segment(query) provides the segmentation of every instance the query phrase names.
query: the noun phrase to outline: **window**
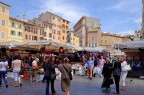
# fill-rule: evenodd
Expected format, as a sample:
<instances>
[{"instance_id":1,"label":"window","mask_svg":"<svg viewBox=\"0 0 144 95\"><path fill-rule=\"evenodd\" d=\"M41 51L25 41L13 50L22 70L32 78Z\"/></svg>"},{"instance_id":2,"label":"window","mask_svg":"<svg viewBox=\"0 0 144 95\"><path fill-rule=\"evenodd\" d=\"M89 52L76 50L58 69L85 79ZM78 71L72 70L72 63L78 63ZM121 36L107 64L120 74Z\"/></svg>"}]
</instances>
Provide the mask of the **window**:
<instances>
[{"instance_id":1,"label":"window","mask_svg":"<svg viewBox=\"0 0 144 95\"><path fill-rule=\"evenodd\" d=\"M49 37L52 38L52 33L49 33Z\"/></svg>"},{"instance_id":2,"label":"window","mask_svg":"<svg viewBox=\"0 0 144 95\"><path fill-rule=\"evenodd\" d=\"M55 39L55 36L53 34L53 39Z\"/></svg>"},{"instance_id":3,"label":"window","mask_svg":"<svg viewBox=\"0 0 144 95\"><path fill-rule=\"evenodd\" d=\"M65 23L65 20L62 21Z\"/></svg>"},{"instance_id":4,"label":"window","mask_svg":"<svg viewBox=\"0 0 144 95\"><path fill-rule=\"evenodd\" d=\"M22 29L22 25L20 23L18 27L20 29Z\"/></svg>"},{"instance_id":5,"label":"window","mask_svg":"<svg viewBox=\"0 0 144 95\"><path fill-rule=\"evenodd\" d=\"M91 44L89 42L89 47L91 47Z\"/></svg>"},{"instance_id":6,"label":"window","mask_svg":"<svg viewBox=\"0 0 144 95\"><path fill-rule=\"evenodd\" d=\"M53 20L55 20L55 17L53 17Z\"/></svg>"},{"instance_id":7,"label":"window","mask_svg":"<svg viewBox=\"0 0 144 95\"><path fill-rule=\"evenodd\" d=\"M42 37L40 37L40 40L44 40L44 38Z\"/></svg>"},{"instance_id":8,"label":"window","mask_svg":"<svg viewBox=\"0 0 144 95\"><path fill-rule=\"evenodd\" d=\"M46 37L46 30L43 35Z\"/></svg>"},{"instance_id":9,"label":"window","mask_svg":"<svg viewBox=\"0 0 144 95\"><path fill-rule=\"evenodd\" d=\"M97 43L95 43L95 47L97 47Z\"/></svg>"},{"instance_id":10,"label":"window","mask_svg":"<svg viewBox=\"0 0 144 95\"><path fill-rule=\"evenodd\" d=\"M6 9L3 5L2 8L2 13L5 13Z\"/></svg>"},{"instance_id":11,"label":"window","mask_svg":"<svg viewBox=\"0 0 144 95\"><path fill-rule=\"evenodd\" d=\"M28 28L26 27L28 26L25 26L25 30L26 32Z\"/></svg>"},{"instance_id":12,"label":"window","mask_svg":"<svg viewBox=\"0 0 144 95\"><path fill-rule=\"evenodd\" d=\"M56 30L53 30L53 34L56 34Z\"/></svg>"},{"instance_id":13,"label":"window","mask_svg":"<svg viewBox=\"0 0 144 95\"><path fill-rule=\"evenodd\" d=\"M67 25L69 23L67 20Z\"/></svg>"},{"instance_id":14,"label":"window","mask_svg":"<svg viewBox=\"0 0 144 95\"><path fill-rule=\"evenodd\" d=\"M2 20L2 26L5 26L5 20Z\"/></svg>"},{"instance_id":15,"label":"window","mask_svg":"<svg viewBox=\"0 0 144 95\"><path fill-rule=\"evenodd\" d=\"M30 27L30 32L33 32L33 28Z\"/></svg>"},{"instance_id":16,"label":"window","mask_svg":"<svg viewBox=\"0 0 144 95\"><path fill-rule=\"evenodd\" d=\"M22 37L22 32L18 32L18 36Z\"/></svg>"},{"instance_id":17,"label":"window","mask_svg":"<svg viewBox=\"0 0 144 95\"><path fill-rule=\"evenodd\" d=\"M66 26L66 29L68 29L68 26Z\"/></svg>"},{"instance_id":18,"label":"window","mask_svg":"<svg viewBox=\"0 0 144 95\"><path fill-rule=\"evenodd\" d=\"M56 27L60 29L62 27L60 25L56 25L58 26Z\"/></svg>"},{"instance_id":19,"label":"window","mask_svg":"<svg viewBox=\"0 0 144 95\"><path fill-rule=\"evenodd\" d=\"M11 22L11 26L14 27L15 27L15 23L13 22Z\"/></svg>"},{"instance_id":20,"label":"window","mask_svg":"<svg viewBox=\"0 0 144 95\"><path fill-rule=\"evenodd\" d=\"M59 23L60 21L60 19L58 18Z\"/></svg>"},{"instance_id":21,"label":"window","mask_svg":"<svg viewBox=\"0 0 144 95\"><path fill-rule=\"evenodd\" d=\"M37 34L38 29L36 28L34 28L34 34Z\"/></svg>"},{"instance_id":22,"label":"window","mask_svg":"<svg viewBox=\"0 0 144 95\"><path fill-rule=\"evenodd\" d=\"M64 41L64 37L63 35L63 39Z\"/></svg>"},{"instance_id":23,"label":"window","mask_svg":"<svg viewBox=\"0 0 144 95\"><path fill-rule=\"evenodd\" d=\"M51 25L50 27L49 25L49 29L52 29Z\"/></svg>"},{"instance_id":24,"label":"window","mask_svg":"<svg viewBox=\"0 0 144 95\"><path fill-rule=\"evenodd\" d=\"M28 39L28 35L25 35L25 39Z\"/></svg>"},{"instance_id":25,"label":"window","mask_svg":"<svg viewBox=\"0 0 144 95\"><path fill-rule=\"evenodd\" d=\"M37 36L34 36L34 40L37 41Z\"/></svg>"},{"instance_id":26,"label":"window","mask_svg":"<svg viewBox=\"0 0 144 95\"><path fill-rule=\"evenodd\" d=\"M32 36L30 34L29 36L29 40L32 40Z\"/></svg>"},{"instance_id":27,"label":"window","mask_svg":"<svg viewBox=\"0 0 144 95\"><path fill-rule=\"evenodd\" d=\"M46 28L49 27L45 24L44 23L44 27Z\"/></svg>"},{"instance_id":28,"label":"window","mask_svg":"<svg viewBox=\"0 0 144 95\"><path fill-rule=\"evenodd\" d=\"M65 30L63 30L63 33L65 33Z\"/></svg>"},{"instance_id":29,"label":"window","mask_svg":"<svg viewBox=\"0 0 144 95\"><path fill-rule=\"evenodd\" d=\"M54 24L54 27L56 27L56 24Z\"/></svg>"},{"instance_id":30,"label":"window","mask_svg":"<svg viewBox=\"0 0 144 95\"><path fill-rule=\"evenodd\" d=\"M92 47L94 47L94 44L92 42Z\"/></svg>"},{"instance_id":31,"label":"window","mask_svg":"<svg viewBox=\"0 0 144 95\"><path fill-rule=\"evenodd\" d=\"M60 37L58 37L58 40L60 40Z\"/></svg>"},{"instance_id":32,"label":"window","mask_svg":"<svg viewBox=\"0 0 144 95\"><path fill-rule=\"evenodd\" d=\"M0 37L1 35L0 39L3 40L5 39L5 32L1 32L0 35L1 33Z\"/></svg>"},{"instance_id":33,"label":"window","mask_svg":"<svg viewBox=\"0 0 144 95\"><path fill-rule=\"evenodd\" d=\"M11 35L15 36L16 32L12 30L10 33Z\"/></svg>"},{"instance_id":34,"label":"window","mask_svg":"<svg viewBox=\"0 0 144 95\"><path fill-rule=\"evenodd\" d=\"M63 23L62 28L65 28L65 25Z\"/></svg>"},{"instance_id":35,"label":"window","mask_svg":"<svg viewBox=\"0 0 144 95\"><path fill-rule=\"evenodd\" d=\"M60 35L60 31L58 31L57 34Z\"/></svg>"}]
</instances>

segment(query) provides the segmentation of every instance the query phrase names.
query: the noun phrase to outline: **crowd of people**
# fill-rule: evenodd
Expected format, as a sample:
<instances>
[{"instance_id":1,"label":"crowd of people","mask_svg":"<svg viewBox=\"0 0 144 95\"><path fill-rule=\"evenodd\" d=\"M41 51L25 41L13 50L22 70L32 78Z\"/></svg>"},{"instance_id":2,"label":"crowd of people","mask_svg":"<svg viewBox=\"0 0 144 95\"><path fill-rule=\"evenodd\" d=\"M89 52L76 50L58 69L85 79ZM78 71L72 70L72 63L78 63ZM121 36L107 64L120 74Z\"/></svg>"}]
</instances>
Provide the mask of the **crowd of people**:
<instances>
[{"instance_id":1,"label":"crowd of people","mask_svg":"<svg viewBox=\"0 0 144 95\"><path fill-rule=\"evenodd\" d=\"M35 57L29 56L24 59L26 60L22 60L20 57L20 55L15 55L17 56L12 57L12 60L6 56L2 56L0 59L0 85L2 88L2 79L4 80L6 87L7 88L8 88L7 71L8 70L12 70L14 75L14 80L15 82L14 87L23 86L22 83L20 75L24 73L22 72L26 69L32 72L32 81L38 81L38 77L37 73L38 71L44 74L44 76L42 80L43 83L46 83L46 95L49 95L49 86L51 83L51 93L54 95L56 92L54 84L56 79L56 67L61 73L61 88L64 93L64 95L70 95L70 83L73 78L72 75L72 71L75 76L77 70L79 70L81 76L87 76L88 79L92 80L94 76L95 77L98 76L102 78L103 76L103 80L101 88L105 88L109 90L110 90L110 86L111 84L115 83L116 87L116 89L115 94L119 94L119 88L120 78L122 82L122 90L124 91L126 90L125 81L128 71L128 70L123 69L127 64L125 57L122 57L121 60L117 60L113 61L109 57L105 59L104 60L103 56L96 57L92 56L87 57L84 55L82 55L78 62L70 62L70 59L66 56L62 58L52 56L50 57L46 57L42 59L44 61L40 61L40 57L39 59L36 55ZM114 78L114 82L113 81Z\"/></svg>"},{"instance_id":2,"label":"crowd of people","mask_svg":"<svg viewBox=\"0 0 144 95\"><path fill-rule=\"evenodd\" d=\"M75 75L75 71L78 70L79 70L79 74L83 76L87 76L88 79L92 80L92 78L97 76L102 77L103 77L103 80L101 88L105 88L109 90L110 90L110 85L115 83L116 87L116 91L113 93L118 94L119 94L119 90L120 78L121 80L122 86L121 90L124 91L126 90L125 81L127 75L129 70L131 70L131 68L126 66L128 66L128 63L126 61L126 57L121 57L120 60L117 58L116 57L113 61L112 59L108 57L105 59L104 60L103 56L97 57L91 57L87 58L84 56L82 56L82 60L81 60L80 64L73 64L72 67L74 75Z\"/></svg>"}]
</instances>

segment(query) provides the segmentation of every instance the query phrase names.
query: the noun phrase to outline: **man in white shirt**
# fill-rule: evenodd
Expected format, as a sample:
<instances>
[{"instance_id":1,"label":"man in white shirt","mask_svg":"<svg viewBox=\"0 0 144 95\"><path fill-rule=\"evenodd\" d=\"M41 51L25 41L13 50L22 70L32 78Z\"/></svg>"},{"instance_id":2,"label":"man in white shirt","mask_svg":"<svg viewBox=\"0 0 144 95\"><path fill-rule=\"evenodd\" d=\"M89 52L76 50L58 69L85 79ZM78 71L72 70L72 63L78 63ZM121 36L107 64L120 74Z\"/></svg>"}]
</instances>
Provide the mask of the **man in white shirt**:
<instances>
[{"instance_id":1,"label":"man in white shirt","mask_svg":"<svg viewBox=\"0 0 144 95\"><path fill-rule=\"evenodd\" d=\"M37 65L39 61L38 57L37 59L36 57L35 59L32 63L32 68L33 76L32 81L38 81L37 72L35 71L39 70L38 65Z\"/></svg>"},{"instance_id":2,"label":"man in white shirt","mask_svg":"<svg viewBox=\"0 0 144 95\"><path fill-rule=\"evenodd\" d=\"M99 60L99 66L101 70L100 71L100 75L102 78L102 73L103 67L106 62L103 58L103 56L101 56L101 58Z\"/></svg>"}]
</instances>

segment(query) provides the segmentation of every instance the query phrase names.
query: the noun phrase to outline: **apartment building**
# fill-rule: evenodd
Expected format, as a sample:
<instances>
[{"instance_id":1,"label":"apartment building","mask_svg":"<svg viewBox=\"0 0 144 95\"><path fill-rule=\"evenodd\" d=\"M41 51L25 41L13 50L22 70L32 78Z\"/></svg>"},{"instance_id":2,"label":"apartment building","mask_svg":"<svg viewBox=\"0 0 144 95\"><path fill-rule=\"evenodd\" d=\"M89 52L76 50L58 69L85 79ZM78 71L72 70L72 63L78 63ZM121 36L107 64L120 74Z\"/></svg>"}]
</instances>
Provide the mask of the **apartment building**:
<instances>
[{"instance_id":1,"label":"apartment building","mask_svg":"<svg viewBox=\"0 0 144 95\"><path fill-rule=\"evenodd\" d=\"M130 38L126 36L122 36L117 34L113 34L107 33L102 32L101 35L101 40L99 44L99 46L101 46L109 48L115 44L120 43L127 41L130 41Z\"/></svg>"},{"instance_id":2,"label":"apartment building","mask_svg":"<svg viewBox=\"0 0 144 95\"><path fill-rule=\"evenodd\" d=\"M38 16L40 17L30 20L31 23L34 23L35 22L37 26L38 23L34 21L36 20L34 19L37 19L43 22L46 22L52 24L52 33L49 33L52 41L65 44L66 43L67 31L70 30L70 22L66 20L61 17L50 12L44 12L46 13L42 13L41 15Z\"/></svg>"},{"instance_id":3,"label":"apartment building","mask_svg":"<svg viewBox=\"0 0 144 95\"><path fill-rule=\"evenodd\" d=\"M80 42L79 42L81 47L85 47L88 46L89 42L87 41L89 40L87 35L89 34L87 33L91 33L87 31L93 31L94 29L98 29L96 30L100 31L100 20L92 17L83 16L76 24L74 27L74 31L75 35L79 37L80 38Z\"/></svg>"},{"instance_id":4,"label":"apartment building","mask_svg":"<svg viewBox=\"0 0 144 95\"><path fill-rule=\"evenodd\" d=\"M44 29L44 40L52 40L52 30L53 24L52 24L47 21L43 21L37 18L32 19L34 20L30 20L27 22L36 26L43 27Z\"/></svg>"},{"instance_id":5,"label":"apartment building","mask_svg":"<svg viewBox=\"0 0 144 95\"><path fill-rule=\"evenodd\" d=\"M2 2L0 2L0 42L5 41L9 40L8 39L9 29L8 25L9 27L9 12L10 6Z\"/></svg>"},{"instance_id":6,"label":"apartment building","mask_svg":"<svg viewBox=\"0 0 144 95\"><path fill-rule=\"evenodd\" d=\"M44 40L44 27L37 26L29 23L27 22L25 22L24 25L24 38L23 42L28 42L37 41Z\"/></svg>"},{"instance_id":7,"label":"apartment building","mask_svg":"<svg viewBox=\"0 0 144 95\"><path fill-rule=\"evenodd\" d=\"M22 43L23 41L24 27L24 22L18 19L11 17L9 19L9 26L8 37L8 41L16 41Z\"/></svg>"}]
</instances>

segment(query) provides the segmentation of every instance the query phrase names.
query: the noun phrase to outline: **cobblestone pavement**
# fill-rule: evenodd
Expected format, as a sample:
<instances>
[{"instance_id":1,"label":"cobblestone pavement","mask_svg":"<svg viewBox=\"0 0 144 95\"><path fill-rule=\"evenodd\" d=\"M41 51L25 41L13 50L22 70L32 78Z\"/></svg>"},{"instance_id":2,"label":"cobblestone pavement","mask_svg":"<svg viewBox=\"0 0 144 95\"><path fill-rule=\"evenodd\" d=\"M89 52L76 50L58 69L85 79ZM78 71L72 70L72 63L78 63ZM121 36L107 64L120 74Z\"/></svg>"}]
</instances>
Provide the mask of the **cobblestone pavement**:
<instances>
[{"instance_id":1,"label":"cobblestone pavement","mask_svg":"<svg viewBox=\"0 0 144 95\"><path fill-rule=\"evenodd\" d=\"M113 92L115 91L115 87L113 84L110 91L106 90L102 90L101 87L102 78L98 77L93 78L93 80L89 80L85 77L78 76L74 76L74 77L71 83L71 95L113 95ZM9 78L9 88L5 88L4 84L3 87L0 87L0 95L45 95L45 83L37 82L32 82L24 80L23 81L23 87L13 87L14 81L14 80ZM123 92L121 90L120 95L143 95L144 93L144 80L136 79L132 79L132 81L131 82L131 78L127 78L126 82L127 86L127 91ZM55 88L57 92L56 95L63 95L62 91L61 90L61 85L60 79L57 79L55 82Z\"/></svg>"}]
</instances>

